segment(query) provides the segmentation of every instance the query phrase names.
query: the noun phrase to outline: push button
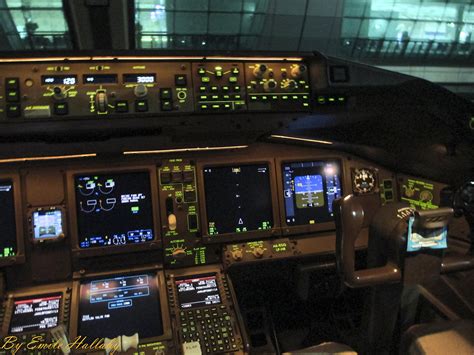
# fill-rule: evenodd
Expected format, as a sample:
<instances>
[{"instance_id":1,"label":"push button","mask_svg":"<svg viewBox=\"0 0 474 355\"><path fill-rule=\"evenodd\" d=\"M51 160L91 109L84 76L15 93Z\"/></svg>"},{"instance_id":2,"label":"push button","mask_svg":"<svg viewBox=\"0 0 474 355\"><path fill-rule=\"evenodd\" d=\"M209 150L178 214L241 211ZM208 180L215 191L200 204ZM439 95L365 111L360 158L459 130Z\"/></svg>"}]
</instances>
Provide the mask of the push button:
<instances>
[{"instance_id":1,"label":"push button","mask_svg":"<svg viewBox=\"0 0 474 355\"><path fill-rule=\"evenodd\" d=\"M136 100L135 103L135 111L138 112L147 112L148 110L148 101L146 100Z\"/></svg>"},{"instance_id":2,"label":"push button","mask_svg":"<svg viewBox=\"0 0 474 355\"><path fill-rule=\"evenodd\" d=\"M175 75L175 85L178 86L186 86L187 84L187 76L185 75L181 75L177 74L179 75Z\"/></svg>"},{"instance_id":3,"label":"push button","mask_svg":"<svg viewBox=\"0 0 474 355\"><path fill-rule=\"evenodd\" d=\"M128 102L123 100L119 101L116 101L115 104L115 109L117 113L127 113L129 110L128 106Z\"/></svg>"},{"instance_id":4,"label":"push button","mask_svg":"<svg viewBox=\"0 0 474 355\"><path fill-rule=\"evenodd\" d=\"M55 103L54 106L54 114L57 115L67 115L68 113L68 103Z\"/></svg>"},{"instance_id":5,"label":"push button","mask_svg":"<svg viewBox=\"0 0 474 355\"><path fill-rule=\"evenodd\" d=\"M169 100L172 99L172 90L169 88L161 88L160 91L160 98L165 100Z\"/></svg>"},{"instance_id":6,"label":"push button","mask_svg":"<svg viewBox=\"0 0 474 355\"><path fill-rule=\"evenodd\" d=\"M15 90L8 90L6 96L7 102L18 102L19 100L19 92Z\"/></svg>"},{"instance_id":7,"label":"push button","mask_svg":"<svg viewBox=\"0 0 474 355\"><path fill-rule=\"evenodd\" d=\"M161 101L161 110L164 111L171 111L173 110L173 106L171 101L167 100L163 101Z\"/></svg>"},{"instance_id":8,"label":"push button","mask_svg":"<svg viewBox=\"0 0 474 355\"><path fill-rule=\"evenodd\" d=\"M165 184L169 184L171 181L171 173L167 172L161 172L160 175L160 180L162 185Z\"/></svg>"},{"instance_id":9,"label":"push button","mask_svg":"<svg viewBox=\"0 0 474 355\"><path fill-rule=\"evenodd\" d=\"M6 108L6 113L8 118L13 118L20 117L21 113L21 106L18 104L8 104Z\"/></svg>"},{"instance_id":10,"label":"push button","mask_svg":"<svg viewBox=\"0 0 474 355\"><path fill-rule=\"evenodd\" d=\"M183 174L184 182L190 182L194 181L194 171L184 171Z\"/></svg>"},{"instance_id":11,"label":"push button","mask_svg":"<svg viewBox=\"0 0 474 355\"><path fill-rule=\"evenodd\" d=\"M5 81L5 86L7 90L18 90L19 88L19 78L6 78Z\"/></svg>"},{"instance_id":12,"label":"push button","mask_svg":"<svg viewBox=\"0 0 474 355\"><path fill-rule=\"evenodd\" d=\"M184 194L184 201L187 202L195 202L196 200L196 192L194 191L185 191Z\"/></svg>"},{"instance_id":13,"label":"push button","mask_svg":"<svg viewBox=\"0 0 474 355\"><path fill-rule=\"evenodd\" d=\"M178 171L180 172L172 172L171 178L173 182L181 182L183 181L183 177L182 172Z\"/></svg>"}]
</instances>

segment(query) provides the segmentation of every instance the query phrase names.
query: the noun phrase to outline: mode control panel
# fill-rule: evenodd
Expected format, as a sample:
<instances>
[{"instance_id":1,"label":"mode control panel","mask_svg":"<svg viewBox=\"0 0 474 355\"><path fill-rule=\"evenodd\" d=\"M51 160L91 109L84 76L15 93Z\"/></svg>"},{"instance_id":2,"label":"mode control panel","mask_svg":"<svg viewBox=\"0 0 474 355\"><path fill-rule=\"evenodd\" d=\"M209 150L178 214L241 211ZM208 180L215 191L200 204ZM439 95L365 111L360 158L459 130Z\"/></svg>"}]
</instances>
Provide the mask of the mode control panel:
<instances>
[{"instance_id":1,"label":"mode control panel","mask_svg":"<svg viewBox=\"0 0 474 355\"><path fill-rule=\"evenodd\" d=\"M193 112L193 93L191 79L191 63L169 62L123 63L72 63L65 65L39 64L15 64L15 72L18 76L5 78L4 99L0 98L4 118L23 118L29 120L52 118L85 117L103 118L114 115L118 117L130 114L135 115L186 112ZM13 69L4 64L0 69L0 77L8 73Z\"/></svg>"},{"instance_id":2,"label":"mode control panel","mask_svg":"<svg viewBox=\"0 0 474 355\"><path fill-rule=\"evenodd\" d=\"M245 80L242 63L223 63L208 62L204 63L193 63L193 72L195 85L196 109L202 111L211 111L215 112L230 111L238 111L246 109Z\"/></svg>"},{"instance_id":3,"label":"mode control panel","mask_svg":"<svg viewBox=\"0 0 474 355\"><path fill-rule=\"evenodd\" d=\"M300 62L261 62L259 63L246 63L247 90L249 110L253 110L257 111L262 110L266 111L275 110L310 110L310 89L307 64Z\"/></svg>"},{"instance_id":4,"label":"mode control panel","mask_svg":"<svg viewBox=\"0 0 474 355\"><path fill-rule=\"evenodd\" d=\"M170 159L164 161L158 169L161 217L162 221L165 264L170 267L201 265L211 262L217 262L219 252L216 246L206 246L201 243L200 232L198 198L195 165L193 161L178 159Z\"/></svg>"},{"instance_id":5,"label":"mode control panel","mask_svg":"<svg viewBox=\"0 0 474 355\"><path fill-rule=\"evenodd\" d=\"M53 119L66 120L70 118L93 118L98 119L136 116L153 118L170 115L253 112L275 111L280 112L307 111L311 109L311 95L308 64L302 59L235 58L209 59L201 60L182 58L143 58L137 57L132 60L128 58L107 59L103 58L71 58L59 61L46 61L24 60L0 62L0 122L36 121Z\"/></svg>"}]
</instances>

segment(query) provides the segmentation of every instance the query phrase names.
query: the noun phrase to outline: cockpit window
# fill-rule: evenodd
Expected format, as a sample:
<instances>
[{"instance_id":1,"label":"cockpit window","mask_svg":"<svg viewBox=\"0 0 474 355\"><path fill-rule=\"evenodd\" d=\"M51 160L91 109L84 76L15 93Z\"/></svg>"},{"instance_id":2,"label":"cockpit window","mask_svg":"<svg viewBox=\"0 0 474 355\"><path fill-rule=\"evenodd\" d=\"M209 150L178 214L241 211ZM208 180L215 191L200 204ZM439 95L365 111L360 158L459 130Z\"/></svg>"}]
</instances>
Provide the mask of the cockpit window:
<instances>
[{"instance_id":1,"label":"cockpit window","mask_svg":"<svg viewBox=\"0 0 474 355\"><path fill-rule=\"evenodd\" d=\"M296 0L291 1L269 0L135 0L135 31L137 48L227 50L257 50L308 51L319 50L327 54L357 59L397 55L407 58L429 55L457 57L470 54L469 47L474 41L474 7L469 0L356 0L334 1Z\"/></svg>"},{"instance_id":2,"label":"cockpit window","mask_svg":"<svg viewBox=\"0 0 474 355\"><path fill-rule=\"evenodd\" d=\"M72 48L71 40L68 25L64 14L63 3L61 0L0 0L0 44L0 50L53 50L68 49Z\"/></svg>"}]
</instances>

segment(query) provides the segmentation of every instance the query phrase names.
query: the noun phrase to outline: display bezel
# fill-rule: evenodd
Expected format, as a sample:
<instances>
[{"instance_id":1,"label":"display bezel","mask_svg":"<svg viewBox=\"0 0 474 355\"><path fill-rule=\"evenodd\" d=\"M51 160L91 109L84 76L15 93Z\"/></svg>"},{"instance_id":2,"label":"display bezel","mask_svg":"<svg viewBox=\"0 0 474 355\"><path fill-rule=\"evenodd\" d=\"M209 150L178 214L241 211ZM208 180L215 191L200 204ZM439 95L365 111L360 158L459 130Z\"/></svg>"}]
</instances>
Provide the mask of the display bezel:
<instances>
[{"instance_id":1,"label":"display bezel","mask_svg":"<svg viewBox=\"0 0 474 355\"><path fill-rule=\"evenodd\" d=\"M197 167L199 198L199 205L201 213L200 218L203 242L207 244L233 242L251 240L257 240L263 238L277 237L281 235L280 220L278 209L277 187L275 183L275 165L273 159L263 159L249 160L245 158L235 158L230 164L228 158L224 158L208 159L198 162ZM224 167L248 165L257 165L260 164L267 164L269 169L269 179L273 219L273 228L266 230L256 230L238 233L224 233L217 235L209 235L208 230L207 210L206 203L204 175L204 169L210 167Z\"/></svg>"},{"instance_id":2,"label":"display bezel","mask_svg":"<svg viewBox=\"0 0 474 355\"><path fill-rule=\"evenodd\" d=\"M66 211L65 206L61 205L56 206L47 206L41 207L31 208L28 213L28 219L30 239L33 244L41 244L46 243L57 242L62 240L66 238L67 226L66 215ZM54 238L35 239L34 232L34 227L33 223L34 223L33 217L35 212L39 212L42 211L61 211L62 216L61 221L62 226L63 234L62 236L58 236Z\"/></svg>"},{"instance_id":3,"label":"display bezel","mask_svg":"<svg viewBox=\"0 0 474 355\"><path fill-rule=\"evenodd\" d=\"M168 297L164 272L157 266L149 267L135 268L132 271L130 268L104 272L86 274L76 273L74 275L70 321L69 328L69 334L71 339L75 339L78 335L79 323L80 287L83 282L91 281L97 278L111 278L119 276L126 276L138 273L148 273L156 275L157 289L159 295L160 307L162 317L163 335L140 339L140 343L147 342L156 342L170 340L172 339L171 323L168 302Z\"/></svg>"},{"instance_id":4,"label":"display bezel","mask_svg":"<svg viewBox=\"0 0 474 355\"><path fill-rule=\"evenodd\" d=\"M109 255L133 252L156 249L160 249L162 246L161 235L159 227L159 217L158 194L156 169L156 165L148 165L144 166L133 166L125 168L113 167L106 169L102 167L96 169L92 168L90 169L72 170L67 172L68 209L70 211L69 216L71 241L73 257L78 258L84 258L102 255ZM144 172L149 174L150 182L153 224L154 232L154 240L147 242L135 244L131 244L120 246L110 246L96 247L88 249L82 249L79 245L79 236L76 204L75 177L81 175L88 174L92 175L132 173L139 173Z\"/></svg>"},{"instance_id":5,"label":"display bezel","mask_svg":"<svg viewBox=\"0 0 474 355\"><path fill-rule=\"evenodd\" d=\"M19 174L0 174L0 181L11 181L13 185L14 213L15 217L16 231L16 235L17 251L16 255L2 258L0 258L0 267L23 263L25 262L24 236L23 215L21 187L21 182Z\"/></svg>"},{"instance_id":6,"label":"display bezel","mask_svg":"<svg viewBox=\"0 0 474 355\"><path fill-rule=\"evenodd\" d=\"M340 177L340 181L342 192L342 198L347 190L345 179L346 174L345 169L345 165L346 165L341 157L329 156L301 156L303 157L287 158L276 158L277 170L278 198L283 234L284 235L302 234L306 233L327 231L336 230L335 221L311 224L299 225L288 225L286 222L286 214L284 197L283 174L283 165L288 164L302 162L312 162L321 161L325 162L330 161L338 162L341 170Z\"/></svg>"},{"instance_id":7,"label":"display bezel","mask_svg":"<svg viewBox=\"0 0 474 355\"><path fill-rule=\"evenodd\" d=\"M9 335L10 325L14 309L14 300L39 298L48 296L61 294L58 325L64 322L68 325L64 320L69 318L67 314L65 318L66 305L69 306L70 300L70 292L71 288L70 283L65 284L48 285L19 290L7 294L6 297L5 315L3 319L1 330L1 336L3 337ZM47 332L47 330L37 330L21 333L16 333L13 335L18 336L22 334L34 334Z\"/></svg>"}]
</instances>

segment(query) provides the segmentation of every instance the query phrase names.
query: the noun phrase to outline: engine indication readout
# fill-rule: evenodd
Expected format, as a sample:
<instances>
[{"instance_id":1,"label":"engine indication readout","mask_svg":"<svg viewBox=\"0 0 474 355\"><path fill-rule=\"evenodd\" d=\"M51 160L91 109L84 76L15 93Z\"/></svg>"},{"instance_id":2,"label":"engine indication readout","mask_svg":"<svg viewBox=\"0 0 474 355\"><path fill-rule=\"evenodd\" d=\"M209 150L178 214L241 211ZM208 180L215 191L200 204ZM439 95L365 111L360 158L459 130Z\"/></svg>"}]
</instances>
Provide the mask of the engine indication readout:
<instances>
[{"instance_id":1,"label":"engine indication readout","mask_svg":"<svg viewBox=\"0 0 474 355\"><path fill-rule=\"evenodd\" d=\"M134 172L132 173L97 175L83 175L75 177L77 218L78 222L79 248L85 248L142 243L154 240L153 225L153 216L151 196L150 176L148 172Z\"/></svg>"}]
</instances>

